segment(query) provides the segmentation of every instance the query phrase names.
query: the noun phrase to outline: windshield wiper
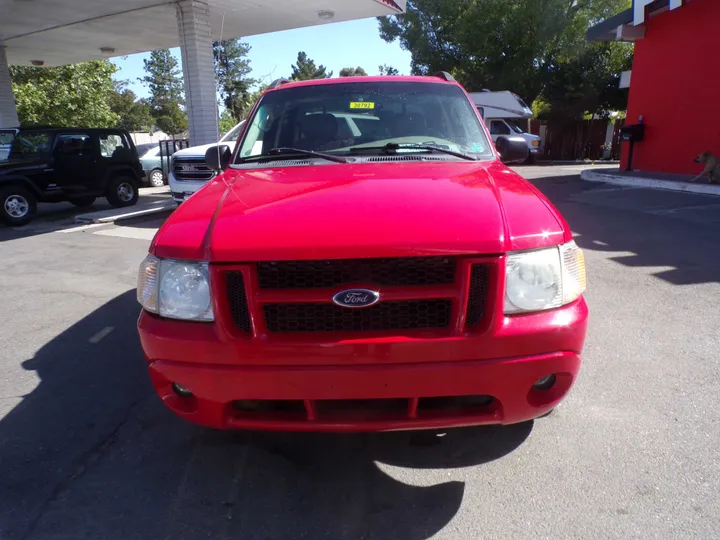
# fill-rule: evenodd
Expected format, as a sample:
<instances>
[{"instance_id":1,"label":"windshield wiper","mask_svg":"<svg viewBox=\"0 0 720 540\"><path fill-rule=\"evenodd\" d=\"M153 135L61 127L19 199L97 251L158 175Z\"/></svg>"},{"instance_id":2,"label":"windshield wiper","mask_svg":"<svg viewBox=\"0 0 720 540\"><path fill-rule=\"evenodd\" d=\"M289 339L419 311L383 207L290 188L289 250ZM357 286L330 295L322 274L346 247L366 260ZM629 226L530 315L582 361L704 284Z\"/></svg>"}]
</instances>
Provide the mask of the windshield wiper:
<instances>
[{"instance_id":1,"label":"windshield wiper","mask_svg":"<svg viewBox=\"0 0 720 540\"><path fill-rule=\"evenodd\" d=\"M250 160L269 160L274 159L280 156L285 156L293 154L319 158L338 163L348 163L347 159L343 157L322 152L288 147L276 147L278 148L273 148L267 152L262 154L241 158L240 163L246 162Z\"/></svg>"},{"instance_id":2,"label":"windshield wiper","mask_svg":"<svg viewBox=\"0 0 720 540\"><path fill-rule=\"evenodd\" d=\"M383 146L370 147L366 146L352 147L348 150L352 152L375 151L381 151L388 154L407 153L414 150L426 151L431 153L436 152L454 156L468 160L477 160L477 158L471 155L446 149L439 146L428 144L402 143L388 143Z\"/></svg>"}]
</instances>

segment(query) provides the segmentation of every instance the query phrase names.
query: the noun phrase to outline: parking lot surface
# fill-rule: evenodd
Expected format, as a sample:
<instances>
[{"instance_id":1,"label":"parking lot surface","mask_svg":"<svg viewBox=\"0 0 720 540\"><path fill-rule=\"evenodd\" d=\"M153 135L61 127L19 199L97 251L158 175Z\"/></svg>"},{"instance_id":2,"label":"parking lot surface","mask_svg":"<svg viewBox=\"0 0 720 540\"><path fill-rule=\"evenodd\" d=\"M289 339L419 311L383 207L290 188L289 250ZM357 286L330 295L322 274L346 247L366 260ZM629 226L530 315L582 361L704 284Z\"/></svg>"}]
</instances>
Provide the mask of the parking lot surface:
<instances>
[{"instance_id":1,"label":"parking lot surface","mask_svg":"<svg viewBox=\"0 0 720 540\"><path fill-rule=\"evenodd\" d=\"M551 416L521 425L432 432L334 435L213 432L176 420L157 399L147 378L135 327L139 310L134 291L137 267L164 215L106 225L76 226L66 216L41 218L24 229L0 229L0 521L2 540L61 539L343 539L718 538L720 534L720 233L720 201L718 197L583 183L578 178L581 167L517 167L560 208L586 254L591 319L581 375L570 396Z\"/></svg>"}]
</instances>

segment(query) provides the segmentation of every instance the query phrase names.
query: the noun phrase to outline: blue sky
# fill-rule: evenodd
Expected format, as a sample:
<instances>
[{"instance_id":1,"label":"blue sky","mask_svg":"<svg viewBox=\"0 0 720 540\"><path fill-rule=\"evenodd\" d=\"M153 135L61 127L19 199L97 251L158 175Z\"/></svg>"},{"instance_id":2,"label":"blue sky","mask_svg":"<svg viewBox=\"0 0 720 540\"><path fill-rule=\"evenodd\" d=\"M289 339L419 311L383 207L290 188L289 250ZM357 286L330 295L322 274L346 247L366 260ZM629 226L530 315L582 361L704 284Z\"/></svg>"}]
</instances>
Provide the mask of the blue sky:
<instances>
[{"instance_id":1,"label":"blue sky","mask_svg":"<svg viewBox=\"0 0 720 540\"><path fill-rule=\"evenodd\" d=\"M312 60L318 65L322 64L337 75L341 68L362 66L369 74L377 74L379 65L386 64L397 68L401 74L410 74L410 53L401 49L397 41L389 45L379 37L378 23L375 18L363 20L337 23L285 31L250 37L241 39L251 45L249 57L253 71L252 78L265 79L267 83L276 78L289 76L291 72L291 65L295 63L298 51L305 51ZM115 75L116 79L129 80L129 87L140 97L148 97L148 90L136 80L144 75L143 59L148 57L149 53L142 53L112 60L120 69ZM180 60L179 48L171 51Z\"/></svg>"}]
</instances>

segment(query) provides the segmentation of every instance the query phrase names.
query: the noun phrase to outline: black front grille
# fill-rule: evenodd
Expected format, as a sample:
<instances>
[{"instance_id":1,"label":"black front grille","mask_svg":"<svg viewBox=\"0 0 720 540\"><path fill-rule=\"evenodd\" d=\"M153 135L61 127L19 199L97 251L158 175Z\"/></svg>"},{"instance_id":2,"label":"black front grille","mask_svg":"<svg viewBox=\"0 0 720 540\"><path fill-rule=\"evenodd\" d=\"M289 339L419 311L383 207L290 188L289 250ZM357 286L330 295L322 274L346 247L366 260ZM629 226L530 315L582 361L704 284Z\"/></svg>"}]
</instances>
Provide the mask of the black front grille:
<instances>
[{"instance_id":1,"label":"black front grille","mask_svg":"<svg viewBox=\"0 0 720 540\"><path fill-rule=\"evenodd\" d=\"M216 173L206 165L204 157L183 157L179 156L173 158L173 174L176 179L182 181L206 181L212 178Z\"/></svg>"},{"instance_id":2,"label":"black front grille","mask_svg":"<svg viewBox=\"0 0 720 540\"><path fill-rule=\"evenodd\" d=\"M476 264L472 266L470 281L466 319L466 326L471 327L479 323L484 314L488 287L488 279L489 275L488 266L483 264Z\"/></svg>"},{"instance_id":3,"label":"black front grille","mask_svg":"<svg viewBox=\"0 0 720 540\"><path fill-rule=\"evenodd\" d=\"M447 299L396 301L381 302L366 308L349 309L331 304L316 303L304 304L268 304L263 307L267 327L270 332L335 332L440 329L449 326L451 315L452 301Z\"/></svg>"},{"instance_id":4,"label":"black front grille","mask_svg":"<svg viewBox=\"0 0 720 540\"><path fill-rule=\"evenodd\" d=\"M293 261L271 262L257 263L260 289L305 289L330 288L353 283L365 283L381 286L418 286L449 285L455 281L456 260L451 257L418 257L411 258Z\"/></svg>"},{"instance_id":5,"label":"black front grille","mask_svg":"<svg viewBox=\"0 0 720 540\"><path fill-rule=\"evenodd\" d=\"M251 332L251 326L248 305L243 276L241 272L226 272L226 283L228 296L228 300L231 312L232 318L237 328L245 332Z\"/></svg>"}]
</instances>

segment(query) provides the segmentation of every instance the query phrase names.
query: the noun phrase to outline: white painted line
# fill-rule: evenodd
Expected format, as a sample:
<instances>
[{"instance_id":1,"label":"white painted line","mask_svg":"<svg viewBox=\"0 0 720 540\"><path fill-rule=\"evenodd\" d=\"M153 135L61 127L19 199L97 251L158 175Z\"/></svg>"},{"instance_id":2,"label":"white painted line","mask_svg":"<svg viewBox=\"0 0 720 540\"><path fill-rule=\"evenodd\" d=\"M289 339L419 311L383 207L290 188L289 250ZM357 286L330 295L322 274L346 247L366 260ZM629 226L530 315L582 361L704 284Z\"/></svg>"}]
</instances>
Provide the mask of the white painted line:
<instances>
[{"instance_id":1,"label":"white painted line","mask_svg":"<svg viewBox=\"0 0 720 540\"><path fill-rule=\"evenodd\" d=\"M102 223L92 223L94 224L83 225L59 230L54 232L63 233L70 233L83 231L89 229L100 227L106 225Z\"/></svg>"},{"instance_id":2,"label":"white painted line","mask_svg":"<svg viewBox=\"0 0 720 540\"><path fill-rule=\"evenodd\" d=\"M102 230L94 232L93 234L98 235L125 238L151 241L158 229L156 228L147 228L125 227L119 226L115 228Z\"/></svg>"},{"instance_id":3,"label":"white painted line","mask_svg":"<svg viewBox=\"0 0 720 540\"><path fill-rule=\"evenodd\" d=\"M672 214L683 211L703 209L716 208L720 205L716 204L711 204L706 204L680 207L665 209L654 210L648 211L648 213L655 214Z\"/></svg>"},{"instance_id":4,"label":"white painted line","mask_svg":"<svg viewBox=\"0 0 720 540\"><path fill-rule=\"evenodd\" d=\"M98 332L89 339L89 343L96 344L102 340L114 330L114 327L108 326Z\"/></svg>"},{"instance_id":5,"label":"white painted line","mask_svg":"<svg viewBox=\"0 0 720 540\"><path fill-rule=\"evenodd\" d=\"M584 193L591 193L591 194L608 192L627 191L631 190L642 189L640 187L628 186L622 186L618 187L596 188L589 192Z\"/></svg>"},{"instance_id":6,"label":"white painted line","mask_svg":"<svg viewBox=\"0 0 720 540\"><path fill-rule=\"evenodd\" d=\"M75 223L110 223L125 219L168 211L174 209L177 205L171 200L164 200L161 204L155 203L151 203L133 211L122 213L113 213L117 210L94 212L75 216Z\"/></svg>"},{"instance_id":7,"label":"white painted line","mask_svg":"<svg viewBox=\"0 0 720 540\"><path fill-rule=\"evenodd\" d=\"M162 186L160 187L143 187L139 189L140 195L150 194L154 194L169 193L170 191L169 186Z\"/></svg>"}]
</instances>

